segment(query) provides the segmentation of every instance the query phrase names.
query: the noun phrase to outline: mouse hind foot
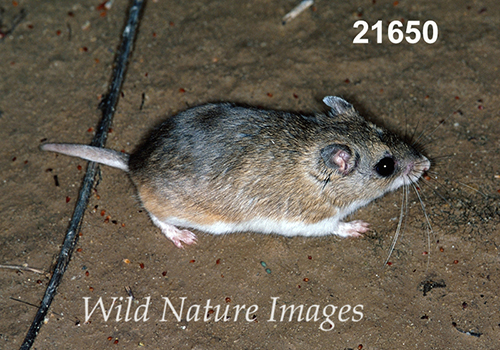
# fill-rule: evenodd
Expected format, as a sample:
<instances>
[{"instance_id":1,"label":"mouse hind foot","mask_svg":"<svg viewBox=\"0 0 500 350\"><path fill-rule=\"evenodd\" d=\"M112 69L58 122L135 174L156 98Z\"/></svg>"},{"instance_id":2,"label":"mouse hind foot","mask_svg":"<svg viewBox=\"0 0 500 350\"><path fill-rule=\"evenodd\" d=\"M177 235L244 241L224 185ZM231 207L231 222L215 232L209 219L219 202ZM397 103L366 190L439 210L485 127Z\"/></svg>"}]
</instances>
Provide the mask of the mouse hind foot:
<instances>
[{"instance_id":1,"label":"mouse hind foot","mask_svg":"<svg viewBox=\"0 0 500 350\"><path fill-rule=\"evenodd\" d=\"M150 213L150 216L154 224L159 227L164 235L173 242L176 247L180 248L184 248L183 244L189 245L196 244L197 238L195 234L188 230L182 230L173 225L165 223L157 218L157 217Z\"/></svg>"},{"instance_id":2,"label":"mouse hind foot","mask_svg":"<svg viewBox=\"0 0 500 350\"><path fill-rule=\"evenodd\" d=\"M342 237L359 237L364 233L368 232L369 230L369 223L359 220L353 220L355 221L347 222L340 222L336 234Z\"/></svg>"}]
</instances>

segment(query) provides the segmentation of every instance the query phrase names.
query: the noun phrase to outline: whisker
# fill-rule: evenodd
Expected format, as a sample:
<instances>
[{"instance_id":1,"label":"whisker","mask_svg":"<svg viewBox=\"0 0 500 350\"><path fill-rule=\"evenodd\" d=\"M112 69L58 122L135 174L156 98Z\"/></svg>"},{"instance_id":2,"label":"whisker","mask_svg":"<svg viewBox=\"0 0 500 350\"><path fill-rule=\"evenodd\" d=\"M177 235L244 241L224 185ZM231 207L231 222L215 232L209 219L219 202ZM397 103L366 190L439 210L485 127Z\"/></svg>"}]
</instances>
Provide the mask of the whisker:
<instances>
[{"instance_id":1,"label":"whisker","mask_svg":"<svg viewBox=\"0 0 500 350\"><path fill-rule=\"evenodd\" d=\"M404 215L405 194L406 193L404 189L408 187L405 184L403 188L401 209L400 216L397 228L390 248L389 253L384 263L384 267L387 263L391 256L397 242L400 232L403 219ZM407 197L407 192L406 195Z\"/></svg>"},{"instance_id":2,"label":"whisker","mask_svg":"<svg viewBox=\"0 0 500 350\"><path fill-rule=\"evenodd\" d=\"M488 198L488 196L482 192L464 183L461 182L457 182L460 184L480 194L485 198Z\"/></svg>"},{"instance_id":3,"label":"whisker","mask_svg":"<svg viewBox=\"0 0 500 350\"><path fill-rule=\"evenodd\" d=\"M439 123L429 134L425 135L425 136L429 137L433 135L446 121L454 115L454 112L452 112L444 119L439 122ZM415 141L414 143L417 143L420 139L420 138L424 136L424 131L426 130L423 130L421 134L419 136ZM464 102L460 104L455 110L458 110L465 105L465 102Z\"/></svg>"},{"instance_id":4,"label":"whisker","mask_svg":"<svg viewBox=\"0 0 500 350\"><path fill-rule=\"evenodd\" d=\"M442 155L434 156L433 155L432 160L436 160L444 158L450 158L456 155L454 154L445 154L447 155Z\"/></svg>"},{"instance_id":5,"label":"whisker","mask_svg":"<svg viewBox=\"0 0 500 350\"><path fill-rule=\"evenodd\" d=\"M461 205L465 205L469 202L468 201L467 199L462 197L458 188L455 190L451 190L452 193L453 191L453 198L455 198L455 201ZM457 206L443 196L441 193L434 189L432 185L424 181L423 183L431 188L435 194L448 204L451 208L456 208ZM450 184L446 184L437 180L437 179L431 177L431 181L437 183L440 188L442 188L446 189L450 187ZM490 198L485 194L483 193L478 190L471 187L471 188L472 189L482 194L485 198ZM450 190L445 193L450 197L451 197ZM466 187L470 187L470 186L465 185ZM458 184L464 185L458 182ZM460 186L455 186L458 187Z\"/></svg>"},{"instance_id":6,"label":"whisker","mask_svg":"<svg viewBox=\"0 0 500 350\"><path fill-rule=\"evenodd\" d=\"M430 178L445 189L444 196L433 188L434 186L424 181L424 183L430 187L437 196L447 203L449 209L438 205L431 208L436 215L442 214L444 218L458 222L463 222L467 225L470 225L472 231L478 228L471 224L471 216L477 218L482 222L487 222L493 217L498 218L498 202L497 198L489 195L465 184L460 183L442 184L437 180ZM472 189L474 194L469 193L465 195L465 187ZM476 192L482 196L476 195ZM474 224L476 220L472 219ZM478 205L478 202L483 203Z\"/></svg>"},{"instance_id":7,"label":"whisker","mask_svg":"<svg viewBox=\"0 0 500 350\"><path fill-rule=\"evenodd\" d=\"M405 186L406 197L405 204L405 215L403 231L404 233L406 230L406 222L407 224L406 218L408 217L409 203L408 205L409 199L409 187L407 186Z\"/></svg>"},{"instance_id":8,"label":"whisker","mask_svg":"<svg viewBox=\"0 0 500 350\"><path fill-rule=\"evenodd\" d=\"M445 202L451 207L453 207L452 203L447 199L438 191L430 184L425 181L421 182L418 183L420 184L424 184L424 185L429 187L434 193L437 196ZM436 179L432 179L431 177L431 181L434 181L440 185L442 185Z\"/></svg>"},{"instance_id":9,"label":"whisker","mask_svg":"<svg viewBox=\"0 0 500 350\"><path fill-rule=\"evenodd\" d=\"M409 187L407 184L405 187L404 185L405 197L404 207L405 209L403 219L403 227L402 234L400 238L402 239L403 236L406 231L406 227L408 214L409 204L408 206L409 198Z\"/></svg>"},{"instance_id":10,"label":"whisker","mask_svg":"<svg viewBox=\"0 0 500 350\"><path fill-rule=\"evenodd\" d=\"M417 120L417 125L413 128L413 132L412 133L410 137L409 135L409 140L410 140L412 145L415 145L416 142L415 137L417 131L420 123L420 119Z\"/></svg>"},{"instance_id":11,"label":"whisker","mask_svg":"<svg viewBox=\"0 0 500 350\"><path fill-rule=\"evenodd\" d=\"M425 205L422 200L420 195L415 185L415 184L412 183L412 187L414 188L415 192L416 193L420 203L426 220L429 228L431 232L433 232L432 225L431 227L430 221L428 217L427 212L425 209Z\"/></svg>"},{"instance_id":12,"label":"whisker","mask_svg":"<svg viewBox=\"0 0 500 350\"><path fill-rule=\"evenodd\" d=\"M417 138L414 141L412 145L413 145L417 144L420 139L421 138L422 138L429 129L430 128L424 128ZM433 113L433 114L431 118L432 119L436 117L438 115L437 110ZM439 125L438 126L439 128Z\"/></svg>"},{"instance_id":13,"label":"whisker","mask_svg":"<svg viewBox=\"0 0 500 350\"><path fill-rule=\"evenodd\" d=\"M412 187L413 187L418 198L426 220L428 227L428 231L427 229L428 234L427 238L428 248L428 259L427 266L428 268L431 251L430 234L431 233L435 234L432 227L423 202L415 184L411 183Z\"/></svg>"}]
</instances>

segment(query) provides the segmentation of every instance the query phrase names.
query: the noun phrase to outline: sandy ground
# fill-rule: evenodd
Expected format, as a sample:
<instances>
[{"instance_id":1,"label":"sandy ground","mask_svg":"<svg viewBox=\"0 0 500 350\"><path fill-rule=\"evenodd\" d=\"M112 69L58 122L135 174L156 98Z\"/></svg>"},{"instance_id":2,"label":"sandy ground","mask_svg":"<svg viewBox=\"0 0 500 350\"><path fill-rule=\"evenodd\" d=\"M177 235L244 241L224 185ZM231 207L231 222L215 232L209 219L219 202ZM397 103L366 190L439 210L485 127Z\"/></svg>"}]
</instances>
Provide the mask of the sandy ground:
<instances>
[{"instance_id":1,"label":"sandy ground","mask_svg":"<svg viewBox=\"0 0 500 350\"><path fill-rule=\"evenodd\" d=\"M433 230L431 234L414 190L410 192L406 224L387 266L383 266L396 229L401 206L402 190L369 204L352 216L371 222L372 232L362 239L281 237L247 233L219 237L198 233L199 243L184 250L176 249L149 220L134 198L134 189L124 172L103 166L85 216L78 245L33 348L40 349L133 349L142 347L152 349L306 349L500 349L499 164L500 6L497 1L360 1L352 3L321 1L285 26L280 18L299 1L160 1L147 2L107 147L128 152L154 124L188 107L212 101L230 101L269 108L309 112L325 109L320 100L327 95L340 95L352 102L367 118L398 133L418 135L433 164L428 178L420 184L420 192ZM128 5L126 1L116 0L108 11L98 10L99 1L59 2L1 1L2 33L7 30L23 8L27 16L0 44L0 264L31 266L50 273L64 237L87 163L81 160L40 152L38 146L46 141L89 143L100 116L97 105L108 84ZM18 349L37 310L43 294L49 279L42 274L0 268L0 349ZM390 44L387 35L387 24L394 20L436 21L440 37L435 44ZM384 33L382 44L375 44L376 32L368 31L369 44L352 44L359 30L352 27L359 18L371 25L382 19ZM86 323L85 297L91 310L100 298L109 317L107 321L99 308ZM289 311L281 321L282 307L304 307L301 322L298 309L289 321ZM215 321L217 306L229 312ZM129 306L126 287L136 298Z\"/></svg>"}]
</instances>

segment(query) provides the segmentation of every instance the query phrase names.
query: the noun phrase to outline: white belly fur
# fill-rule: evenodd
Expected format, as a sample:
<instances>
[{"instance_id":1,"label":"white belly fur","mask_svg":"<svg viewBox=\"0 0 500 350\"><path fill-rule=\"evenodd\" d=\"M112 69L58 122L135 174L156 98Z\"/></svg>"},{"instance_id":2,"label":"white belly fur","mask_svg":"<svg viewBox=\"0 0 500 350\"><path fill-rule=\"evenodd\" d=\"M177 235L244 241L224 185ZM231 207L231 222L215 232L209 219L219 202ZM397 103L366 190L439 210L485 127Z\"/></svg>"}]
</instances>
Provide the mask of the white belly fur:
<instances>
[{"instance_id":1,"label":"white belly fur","mask_svg":"<svg viewBox=\"0 0 500 350\"><path fill-rule=\"evenodd\" d=\"M360 207L365 205L366 203L357 202L346 208L340 209L336 215L315 223L305 223L301 221L277 220L266 218L256 218L242 222L219 222L212 224L201 224L174 217L170 217L163 220L165 223L179 227L183 227L190 228L213 234L225 234L235 232L254 232L268 234L274 233L286 236L320 236L334 234L341 236L346 236L339 228L339 224L343 218L351 213Z\"/></svg>"}]
</instances>

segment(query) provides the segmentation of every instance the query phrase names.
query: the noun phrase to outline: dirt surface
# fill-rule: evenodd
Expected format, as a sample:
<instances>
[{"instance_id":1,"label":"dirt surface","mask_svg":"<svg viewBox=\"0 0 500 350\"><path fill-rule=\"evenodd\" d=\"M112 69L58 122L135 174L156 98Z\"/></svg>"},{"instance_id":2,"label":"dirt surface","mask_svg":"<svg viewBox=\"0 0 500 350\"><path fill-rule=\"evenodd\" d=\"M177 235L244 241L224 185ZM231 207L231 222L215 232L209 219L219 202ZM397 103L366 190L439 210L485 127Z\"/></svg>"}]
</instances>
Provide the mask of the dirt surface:
<instances>
[{"instance_id":1,"label":"dirt surface","mask_svg":"<svg viewBox=\"0 0 500 350\"><path fill-rule=\"evenodd\" d=\"M369 119L402 134L414 134L434 161L428 178L420 183L420 192L433 230L431 234L415 192L411 189L405 225L387 266L383 266L399 220L402 190L379 199L352 215L372 223L370 234L360 239L283 237L254 234L235 234L219 237L198 232L199 244L180 250L163 237L134 199L134 188L123 171L101 166L99 183L89 203L77 247L35 344L35 349L178 349L183 348L206 349L500 349L499 164L500 6L497 1L378 1L338 2L321 1L284 26L280 19L300 1L256 1L149 1L146 6L107 147L128 152L154 124L188 107L212 101L227 101L269 108L309 112L325 109L320 100L327 95L344 96ZM0 44L0 264L31 266L50 273L62 243L87 164L78 159L38 151L42 141L89 143L100 116L97 106L108 85L127 10L127 1L115 0L110 10L98 10L99 1L1 1L1 31L5 33L23 9L27 15ZM0 349L19 348L35 314L41 300L49 279L42 274L1 268L0 273ZM387 24L394 20L436 21L440 36L435 44L390 44L387 35ZM382 44L375 44L376 32L368 31L369 44L352 44L359 30L352 27L359 18L371 25L382 19L384 33ZM100 299L109 315L107 322L99 308L86 323L85 297L91 310ZM298 322L299 310L281 320L282 307L303 305L303 320ZM180 322L165 300L178 312L184 299ZM128 308L128 287L136 298ZM220 314L228 307L227 318Z\"/></svg>"}]
</instances>

